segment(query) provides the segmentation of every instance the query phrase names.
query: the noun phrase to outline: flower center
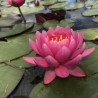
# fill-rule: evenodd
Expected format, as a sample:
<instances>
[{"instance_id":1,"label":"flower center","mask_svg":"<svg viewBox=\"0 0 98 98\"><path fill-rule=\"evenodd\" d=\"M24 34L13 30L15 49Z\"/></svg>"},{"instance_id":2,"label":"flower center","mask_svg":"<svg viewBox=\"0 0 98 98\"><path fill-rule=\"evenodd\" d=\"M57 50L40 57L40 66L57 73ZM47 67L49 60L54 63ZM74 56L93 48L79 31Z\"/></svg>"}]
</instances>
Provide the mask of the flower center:
<instances>
[{"instance_id":1,"label":"flower center","mask_svg":"<svg viewBox=\"0 0 98 98\"><path fill-rule=\"evenodd\" d=\"M63 39L67 39L69 38L65 35L58 35L56 36L55 34L53 37L52 35L49 39L49 41L62 41Z\"/></svg>"}]
</instances>

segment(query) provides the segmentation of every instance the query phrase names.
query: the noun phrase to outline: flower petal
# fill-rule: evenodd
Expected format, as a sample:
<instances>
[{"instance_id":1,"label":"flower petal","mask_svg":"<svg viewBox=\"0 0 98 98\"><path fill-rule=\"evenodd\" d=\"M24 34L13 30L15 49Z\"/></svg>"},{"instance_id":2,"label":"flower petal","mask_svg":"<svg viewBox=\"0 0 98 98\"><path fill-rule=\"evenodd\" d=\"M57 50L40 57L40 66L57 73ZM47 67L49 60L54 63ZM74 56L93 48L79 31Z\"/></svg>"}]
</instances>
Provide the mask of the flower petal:
<instances>
[{"instance_id":1,"label":"flower petal","mask_svg":"<svg viewBox=\"0 0 98 98\"><path fill-rule=\"evenodd\" d=\"M82 59L82 55L79 55L73 59L69 61L64 64L67 68L74 69L74 65L77 65Z\"/></svg>"},{"instance_id":2,"label":"flower petal","mask_svg":"<svg viewBox=\"0 0 98 98\"><path fill-rule=\"evenodd\" d=\"M86 75L84 71L79 67L77 66L75 69L71 70L69 70L70 75L77 77L85 77Z\"/></svg>"},{"instance_id":3,"label":"flower petal","mask_svg":"<svg viewBox=\"0 0 98 98\"><path fill-rule=\"evenodd\" d=\"M27 62L31 64L36 65L36 63L34 61L33 57L23 57L23 59Z\"/></svg>"},{"instance_id":4,"label":"flower petal","mask_svg":"<svg viewBox=\"0 0 98 98\"><path fill-rule=\"evenodd\" d=\"M66 67L61 65L62 66L57 67L55 70L56 75L59 77L60 77L64 78L69 76L69 72L67 68Z\"/></svg>"},{"instance_id":5,"label":"flower petal","mask_svg":"<svg viewBox=\"0 0 98 98\"><path fill-rule=\"evenodd\" d=\"M70 45L69 43L69 48L71 51L72 53L74 51L76 47L76 43L73 37L71 35Z\"/></svg>"},{"instance_id":6,"label":"flower petal","mask_svg":"<svg viewBox=\"0 0 98 98\"><path fill-rule=\"evenodd\" d=\"M33 59L36 64L37 65L44 68L49 67L48 63L45 61L46 60L41 57L33 57Z\"/></svg>"},{"instance_id":7,"label":"flower petal","mask_svg":"<svg viewBox=\"0 0 98 98\"><path fill-rule=\"evenodd\" d=\"M64 47L61 48L57 53L55 58L60 62L63 62L68 59L69 55L70 55L70 51L69 48L68 48L64 46Z\"/></svg>"},{"instance_id":8,"label":"flower petal","mask_svg":"<svg viewBox=\"0 0 98 98\"><path fill-rule=\"evenodd\" d=\"M48 68L45 73L44 80L44 84L48 84L53 81L56 77L56 75L54 69Z\"/></svg>"},{"instance_id":9,"label":"flower petal","mask_svg":"<svg viewBox=\"0 0 98 98\"><path fill-rule=\"evenodd\" d=\"M57 41L50 41L49 46L50 50L52 51L53 55L56 55L57 52L60 48L60 46Z\"/></svg>"},{"instance_id":10,"label":"flower petal","mask_svg":"<svg viewBox=\"0 0 98 98\"><path fill-rule=\"evenodd\" d=\"M45 57L45 60L48 62L49 66L54 67L56 67L60 64L56 61L58 60L55 60L52 56L49 56Z\"/></svg>"},{"instance_id":11,"label":"flower petal","mask_svg":"<svg viewBox=\"0 0 98 98\"><path fill-rule=\"evenodd\" d=\"M32 49L38 54L40 54L36 46L36 44L33 40L29 39L29 42Z\"/></svg>"},{"instance_id":12,"label":"flower petal","mask_svg":"<svg viewBox=\"0 0 98 98\"><path fill-rule=\"evenodd\" d=\"M82 56L83 58L89 55L93 52L95 48L89 48L91 49L86 49L82 54Z\"/></svg>"},{"instance_id":13,"label":"flower petal","mask_svg":"<svg viewBox=\"0 0 98 98\"><path fill-rule=\"evenodd\" d=\"M47 45L45 44L43 44L42 47L42 51L44 52L44 56L48 56L49 55L53 56L52 52L51 51Z\"/></svg>"}]
</instances>

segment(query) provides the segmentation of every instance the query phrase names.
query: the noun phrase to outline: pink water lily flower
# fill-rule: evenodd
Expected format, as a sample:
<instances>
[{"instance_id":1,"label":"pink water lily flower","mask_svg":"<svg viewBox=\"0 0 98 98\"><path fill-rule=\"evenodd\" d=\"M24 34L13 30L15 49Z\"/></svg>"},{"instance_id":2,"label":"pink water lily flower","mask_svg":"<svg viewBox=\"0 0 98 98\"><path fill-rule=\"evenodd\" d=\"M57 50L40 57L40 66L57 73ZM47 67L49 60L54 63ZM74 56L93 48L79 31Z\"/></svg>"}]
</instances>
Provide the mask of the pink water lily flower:
<instances>
[{"instance_id":1,"label":"pink water lily flower","mask_svg":"<svg viewBox=\"0 0 98 98\"><path fill-rule=\"evenodd\" d=\"M7 1L11 6L18 7L22 6L25 2L25 0L7 0Z\"/></svg>"},{"instance_id":2,"label":"pink water lily flower","mask_svg":"<svg viewBox=\"0 0 98 98\"><path fill-rule=\"evenodd\" d=\"M41 56L37 57L24 57L23 59L29 63L34 64L32 65L37 65L41 67L46 68L46 70L44 78L44 84L48 84L53 81L56 77L57 76L63 78L65 78L69 76L69 74L76 77L85 77L86 75L84 71L79 67L77 65L83 58L91 54L94 50L94 48L86 49L85 50L86 46L85 42L81 45L83 41L83 34L82 32L74 34L74 31L67 26L68 27L64 28L57 26L55 30L54 30L50 27L48 31L43 31L41 34L38 30L36 33L36 42L35 42L30 39L29 40L30 45L33 50L38 54Z\"/></svg>"}]
</instances>

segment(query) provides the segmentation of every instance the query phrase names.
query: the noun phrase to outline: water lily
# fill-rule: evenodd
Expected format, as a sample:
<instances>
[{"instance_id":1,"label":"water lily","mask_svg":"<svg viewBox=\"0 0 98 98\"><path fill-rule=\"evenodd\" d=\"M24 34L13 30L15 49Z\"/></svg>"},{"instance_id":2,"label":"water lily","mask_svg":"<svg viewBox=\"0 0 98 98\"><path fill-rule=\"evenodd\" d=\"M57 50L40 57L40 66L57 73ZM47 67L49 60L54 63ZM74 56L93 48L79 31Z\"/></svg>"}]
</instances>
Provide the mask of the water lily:
<instances>
[{"instance_id":1,"label":"water lily","mask_svg":"<svg viewBox=\"0 0 98 98\"><path fill-rule=\"evenodd\" d=\"M29 39L29 42L31 47L36 53L40 55L39 57L24 57L23 59L29 63L34 64L32 65L37 65L41 67L46 68L46 70L44 78L44 84L48 84L53 81L56 77L57 76L63 78L65 78L69 76L70 75L77 77L85 77L86 75L84 71L77 65L83 58L91 54L94 50L94 48L86 49L85 50L86 46L85 41L82 45L83 39L83 34L82 32L78 33L78 31L75 35L74 31L67 26L68 27L64 28L57 26L55 30L54 30L50 27L48 31L42 31L42 33L41 34L38 30L36 33L36 42L32 41L34 40Z\"/></svg>"},{"instance_id":2,"label":"water lily","mask_svg":"<svg viewBox=\"0 0 98 98\"><path fill-rule=\"evenodd\" d=\"M11 6L18 7L22 6L25 2L25 0L7 0L7 1Z\"/></svg>"}]
</instances>

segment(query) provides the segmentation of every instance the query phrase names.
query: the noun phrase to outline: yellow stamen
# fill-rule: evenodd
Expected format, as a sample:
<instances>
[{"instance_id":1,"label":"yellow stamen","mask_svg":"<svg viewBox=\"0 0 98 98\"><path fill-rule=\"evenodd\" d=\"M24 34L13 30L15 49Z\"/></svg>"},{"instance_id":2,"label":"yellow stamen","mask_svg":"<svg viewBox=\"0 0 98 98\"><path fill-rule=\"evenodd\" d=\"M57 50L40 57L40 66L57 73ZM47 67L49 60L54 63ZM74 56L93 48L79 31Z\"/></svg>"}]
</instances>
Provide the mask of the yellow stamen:
<instances>
[{"instance_id":1,"label":"yellow stamen","mask_svg":"<svg viewBox=\"0 0 98 98\"><path fill-rule=\"evenodd\" d=\"M68 39L66 35L65 39Z\"/></svg>"},{"instance_id":2,"label":"yellow stamen","mask_svg":"<svg viewBox=\"0 0 98 98\"><path fill-rule=\"evenodd\" d=\"M62 41L62 35L60 35L60 37L59 41Z\"/></svg>"}]
</instances>

